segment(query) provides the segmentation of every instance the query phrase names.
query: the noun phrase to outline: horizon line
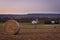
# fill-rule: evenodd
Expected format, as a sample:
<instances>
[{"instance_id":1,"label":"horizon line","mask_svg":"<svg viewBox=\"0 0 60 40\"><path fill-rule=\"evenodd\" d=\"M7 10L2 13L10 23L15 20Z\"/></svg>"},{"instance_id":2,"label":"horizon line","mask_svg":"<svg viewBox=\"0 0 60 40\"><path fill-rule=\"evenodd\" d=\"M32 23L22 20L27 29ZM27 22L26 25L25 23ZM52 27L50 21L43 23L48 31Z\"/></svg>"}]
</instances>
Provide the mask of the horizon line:
<instances>
[{"instance_id":1,"label":"horizon line","mask_svg":"<svg viewBox=\"0 0 60 40\"><path fill-rule=\"evenodd\" d=\"M60 12L32 12L28 13L0 13L1 14L23 14L21 15L28 14L60 14Z\"/></svg>"}]
</instances>

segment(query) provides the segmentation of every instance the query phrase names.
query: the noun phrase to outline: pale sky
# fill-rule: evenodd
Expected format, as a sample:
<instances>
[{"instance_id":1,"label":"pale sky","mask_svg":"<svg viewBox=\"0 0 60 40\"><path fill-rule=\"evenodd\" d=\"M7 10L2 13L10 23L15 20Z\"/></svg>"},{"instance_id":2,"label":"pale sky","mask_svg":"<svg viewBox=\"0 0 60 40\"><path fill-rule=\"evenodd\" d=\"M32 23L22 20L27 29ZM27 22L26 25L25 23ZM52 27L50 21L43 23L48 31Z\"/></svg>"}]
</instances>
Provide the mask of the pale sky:
<instances>
[{"instance_id":1,"label":"pale sky","mask_svg":"<svg viewBox=\"0 0 60 40\"><path fill-rule=\"evenodd\" d=\"M35 13L40 12L60 12L60 0L0 0L0 14L3 13L32 13L32 12L34 13L37 12Z\"/></svg>"}]
</instances>

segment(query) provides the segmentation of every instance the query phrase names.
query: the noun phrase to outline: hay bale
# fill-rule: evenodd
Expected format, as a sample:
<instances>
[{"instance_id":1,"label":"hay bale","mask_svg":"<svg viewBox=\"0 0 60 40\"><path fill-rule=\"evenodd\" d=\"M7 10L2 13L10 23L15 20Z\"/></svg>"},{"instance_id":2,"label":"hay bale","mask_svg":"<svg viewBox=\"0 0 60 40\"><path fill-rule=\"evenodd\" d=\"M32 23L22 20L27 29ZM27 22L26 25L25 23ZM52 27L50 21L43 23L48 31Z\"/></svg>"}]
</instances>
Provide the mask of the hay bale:
<instances>
[{"instance_id":1,"label":"hay bale","mask_svg":"<svg viewBox=\"0 0 60 40\"><path fill-rule=\"evenodd\" d=\"M20 28L19 27L19 23L17 21L13 20L9 20L5 23L4 24L4 34L14 34L18 32Z\"/></svg>"}]
</instances>

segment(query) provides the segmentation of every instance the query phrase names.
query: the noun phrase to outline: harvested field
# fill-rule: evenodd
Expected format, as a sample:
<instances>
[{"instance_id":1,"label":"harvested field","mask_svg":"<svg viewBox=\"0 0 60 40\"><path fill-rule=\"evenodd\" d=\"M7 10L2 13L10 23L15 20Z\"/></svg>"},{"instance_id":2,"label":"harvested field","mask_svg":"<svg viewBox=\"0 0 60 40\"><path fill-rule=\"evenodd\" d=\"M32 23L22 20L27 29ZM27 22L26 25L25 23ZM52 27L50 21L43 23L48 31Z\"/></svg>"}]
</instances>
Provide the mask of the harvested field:
<instances>
[{"instance_id":1,"label":"harvested field","mask_svg":"<svg viewBox=\"0 0 60 40\"><path fill-rule=\"evenodd\" d=\"M60 25L54 25L56 24L52 25L25 25L27 24L23 25L21 23L20 27L21 25L20 30L16 35L4 35L0 34L0 40L60 40ZM0 28L1 30L0 31L4 29L1 29L2 27L0 24Z\"/></svg>"},{"instance_id":2,"label":"harvested field","mask_svg":"<svg viewBox=\"0 0 60 40\"><path fill-rule=\"evenodd\" d=\"M23 34L25 33L18 35L0 35L0 40L60 40L60 33L45 33L33 34Z\"/></svg>"}]
</instances>

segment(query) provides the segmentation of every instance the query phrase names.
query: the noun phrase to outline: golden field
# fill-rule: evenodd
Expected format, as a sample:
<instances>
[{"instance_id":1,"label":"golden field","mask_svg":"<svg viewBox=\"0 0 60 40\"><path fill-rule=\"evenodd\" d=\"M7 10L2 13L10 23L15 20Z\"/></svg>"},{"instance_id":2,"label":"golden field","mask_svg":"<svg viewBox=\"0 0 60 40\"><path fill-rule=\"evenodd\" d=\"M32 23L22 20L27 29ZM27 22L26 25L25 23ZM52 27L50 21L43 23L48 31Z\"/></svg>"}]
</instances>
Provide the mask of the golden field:
<instances>
[{"instance_id":1,"label":"golden field","mask_svg":"<svg viewBox=\"0 0 60 40\"><path fill-rule=\"evenodd\" d=\"M15 35L2 35L2 34L1 32L0 34L0 40L60 40L60 25L58 24L37 24L33 25L28 23L20 23L20 28L19 32ZM3 28L2 24L0 24L0 32L4 31L3 30L2 28Z\"/></svg>"}]
</instances>

